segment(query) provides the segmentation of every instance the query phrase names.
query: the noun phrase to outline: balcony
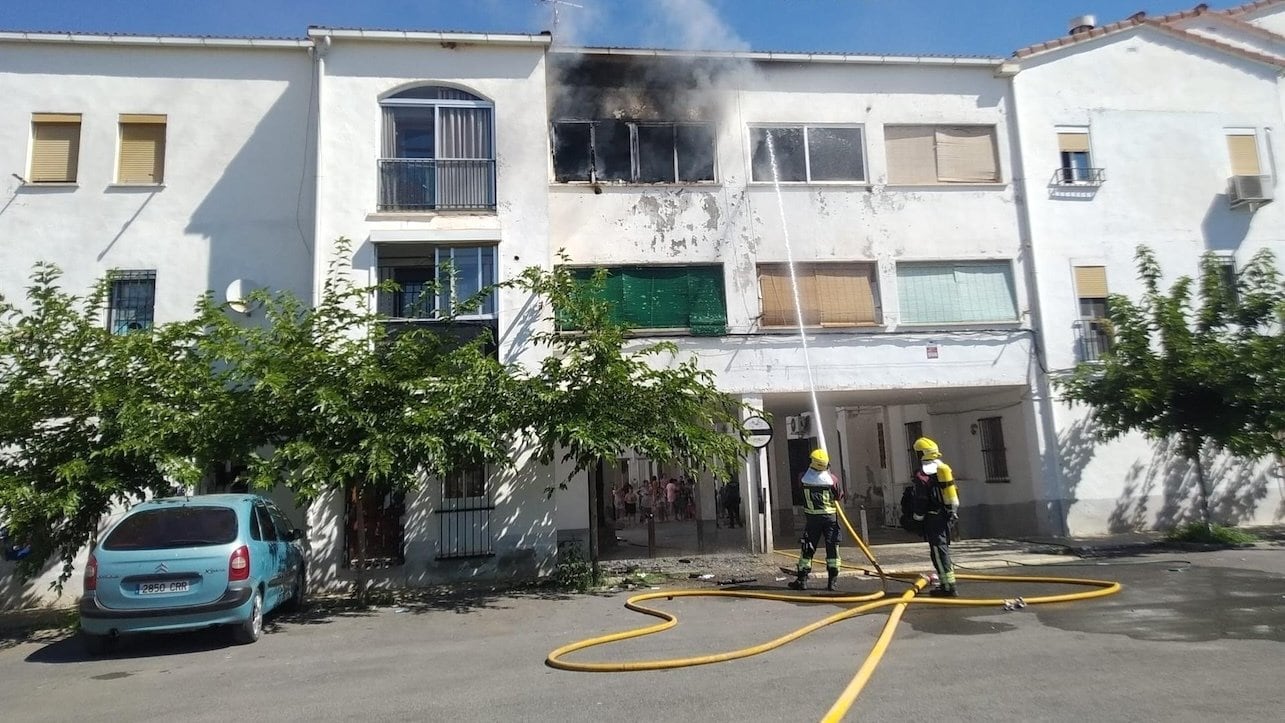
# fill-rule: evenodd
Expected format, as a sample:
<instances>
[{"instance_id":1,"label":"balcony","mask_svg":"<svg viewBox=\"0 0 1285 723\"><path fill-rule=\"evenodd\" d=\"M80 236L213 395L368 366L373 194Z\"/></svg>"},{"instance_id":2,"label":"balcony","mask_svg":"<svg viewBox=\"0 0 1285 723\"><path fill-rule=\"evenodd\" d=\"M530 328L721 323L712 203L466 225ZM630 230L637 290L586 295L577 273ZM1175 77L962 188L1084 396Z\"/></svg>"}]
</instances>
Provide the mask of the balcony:
<instances>
[{"instance_id":1,"label":"balcony","mask_svg":"<svg viewBox=\"0 0 1285 723\"><path fill-rule=\"evenodd\" d=\"M1078 361L1085 362L1094 362L1100 360L1111 345L1111 339L1105 319L1081 319L1074 323Z\"/></svg>"},{"instance_id":2,"label":"balcony","mask_svg":"<svg viewBox=\"0 0 1285 723\"><path fill-rule=\"evenodd\" d=\"M379 159L379 211L427 212L432 211L472 211L493 212L496 206L495 161L490 159L400 159Z\"/></svg>"},{"instance_id":3,"label":"balcony","mask_svg":"<svg viewBox=\"0 0 1285 723\"><path fill-rule=\"evenodd\" d=\"M1105 168L1094 168L1078 167L1062 167L1055 170L1049 184L1051 186L1090 186L1094 187L1101 186L1105 181Z\"/></svg>"}]
</instances>

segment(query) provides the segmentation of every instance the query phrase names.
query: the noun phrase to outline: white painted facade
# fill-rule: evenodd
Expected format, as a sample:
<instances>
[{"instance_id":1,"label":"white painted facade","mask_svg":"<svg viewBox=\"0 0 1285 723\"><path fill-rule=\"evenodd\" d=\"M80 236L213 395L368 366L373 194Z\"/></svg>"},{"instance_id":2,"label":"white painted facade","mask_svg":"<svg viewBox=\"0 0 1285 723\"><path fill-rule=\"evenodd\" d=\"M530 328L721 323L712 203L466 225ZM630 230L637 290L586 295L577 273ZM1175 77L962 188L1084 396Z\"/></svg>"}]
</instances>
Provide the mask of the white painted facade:
<instances>
[{"instance_id":1,"label":"white painted facade","mask_svg":"<svg viewBox=\"0 0 1285 723\"><path fill-rule=\"evenodd\" d=\"M1254 133L1262 169L1277 187L1283 160L1279 67L1171 35L1151 26L1143 25L1023 59L1014 79L1031 241L1038 280L1040 320L1048 367L1055 376L1081 360L1076 325L1081 319L1073 267L1105 267L1109 291L1135 297L1143 291L1136 274L1135 249L1142 244L1154 249L1169 283L1181 275L1196 275L1201 254L1211 250L1243 264L1262 247L1285 253L1285 207L1280 203L1232 209L1227 194L1231 166L1226 133ZM1068 530L1073 534L1094 534L1173 524L1194 514L1194 474L1172 449L1134 434L1110 444L1092 441L1084 409L1055 404L1047 409L1058 434L1046 454L1055 453ZM1269 463L1243 465L1221 458L1210 461L1214 513L1221 521L1242 524L1279 522L1282 492L1279 475ZM1102 185L1058 185L1059 132L1088 132L1092 166L1106 169Z\"/></svg>"},{"instance_id":2,"label":"white painted facade","mask_svg":"<svg viewBox=\"0 0 1285 723\"><path fill-rule=\"evenodd\" d=\"M270 288L308 294L312 286L312 142L308 135L310 66L306 41L251 41L208 44L200 40L89 37L75 40L0 35L0 138L0 247L0 285L9 300L20 303L34 263L48 261L62 268L64 289L87 292L109 269L150 270L156 273L154 316L157 324L189 317L200 294L211 289L220 301L230 281L249 278ZM74 184L30 184L23 181L30 173L32 118L35 113L81 114L78 172ZM165 114L167 133L163 185L117 186L118 122L121 114ZM56 570L24 585L8 574L10 563L0 562L0 606L12 607L47 598ZM68 582L67 600L79 594L79 576Z\"/></svg>"},{"instance_id":3,"label":"white painted facade","mask_svg":"<svg viewBox=\"0 0 1285 723\"><path fill-rule=\"evenodd\" d=\"M532 265L549 268L563 249L575 265L692 265L722 266L727 333L703 337L675 331L645 338L669 338L716 376L719 386L776 419L776 437L763 455L751 455L739 477L747 517L746 546L756 551L792 545L791 452L786 419L812 410L799 335L789 328L764 328L758 266L787 261L786 231L797 263L860 262L874 265L879 323L859 328L818 328L807 333L824 442L849 491L849 511L865 506L873 525L893 522L901 485L912 473L908 424L937 440L961 481L965 535L1090 534L1173 522L1190 504L1190 482L1168 453L1133 437L1106 446L1087 443L1081 413L1054 402L1049 379L1076 362L1074 266L1105 266L1111 292L1136 293L1132 254L1139 242L1157 249L1170 276L1192 272L1207 248L1244 260L1264 246L1285 253L1280 203L1231 210L1226 195L1228 129L1254 131L1265 172L1277 177L1284 128L1278 68L1145 26L1020 60L549 50L547 37L312 29L306 41L180 39L0 35L0 289L22 289L32 263L50 260L66 270L67 286L83 289L111 268L156 271L155 319L159 323L186 317L198 293L223 291L235 279L315 295L338 237L350 238L354 253L350 272L359 283L377 281L383 259L436 248L493 247L496 281ZM630 80L598 98L608 103L658 92L684 103L690 116L667 118L653 108L638 116L650 120L708 120L715 130L715 180L681 185L555 181L549 124L564 118L568 87L557 69L582 56L646 69L702 68L658 83L659 70L641 75L650 90L629 89ZM548 499L544 491L568 477L563 465L540 466L521 447L514 471L488 479L486 532L490 553L479 558L449 556L445 491L433 480L404 504L404 563L373 572L379 585L425 585L455 579L548 573L560 539L582 538L589 525L585 474ZM475 211L381 210L380 162L388 154L380 102L408 90L435 85L466 93L493 109L494 207ZM994 323L907 323L898 286L898 264L999 261L1011 267L1014 318ZM914 186L889 184L888 128L901 125L994 126L998 181ZM860 181L773 184L752 179L752 128L775 125L860 128L864 178ZM27 184L33 113L82 113L79 170L75 185ZM120 114L165 114L165 183L155 186L116 186ZM1280 477L1263 466L1213 465L1226 502L1215 509L1223 519L1244 523L1280 521ZM313 585L338 590L352 576L344 557L344 501L336 496L297 512L295 522L309 524ZM535 328L530 299L512 289L497 297L498 354L506 362L529 365L540 360L525 342ZM1106 167L1107 182L1091 188L1054 188L1058 130L1088 129L1095 166ZM1005 481L989 480L979 432L988 422L1003 430ZM0 603L8 607L44 599L48 577L20 586L0 567ZM1235 28L1219 40L1250 50L1269 39ZM1280 33L1278 10L1245 18ZM632 458L625 477L636 481L651 468ZM607 485L623 474L608 464Z\"/></svg>"},{"instance_id":4,"label":"white painted facade","mask_svg":"<svg viewBox=\"0 0 1285 723\"><path fill-rule=\"evenodd\" d=\"M1035 436L1030 409L1036 378L1019 210L1014 200L1012 102L1000 61L851 59L827 63L785 58L763 60L750 56L733 58L692 93L690 106L704 115L676 118L643 112L642 120L707 120L716 124L717 180L701 185L553 183L549 189L551 246L565 249L574 265L722 264L728 319L726 336L677 338L680 348L714 373L720 386L775 415L777 435L768 451L771 491L767 496L777 540L792 540L796 514L790 502L791 473L785 438L785 418L810 410L809 379L796 330L763 328L757 264L786 262L786 226L796 263L835 261L875 263L882 322L867 328L811 330L808 337L823 427L834 465L850 482L850 511L867 504L872 519L891 516L882 508L899 504L901 486L911 475L904 424L922 421L924 432L937 439L963 479L965 505L1035 507L1044 494L1036 485L1039 463L1027 441ZM1012 264L1018 314L1008 324L904 324L898 304L897 265L903 261L994 260ZM994 183L920 186L890 185L884 128L901 124L983 125L996 127L999 180ZM862 128L866 182L786 184L779 203L774 185L751 178L751 127L803 124ZM970 432L979 417L1002 417L1010 471L1007 483L985 483L978 437ZM971 533L1034 532L1053 528L1041 515L1009 526L978 514ZM586 526L585 500L566 493L559 505L560 530ZM628 83L603 93L622 101L622 115L632 106L664 105ZM644 79L672 71L647 69L675 58L642 53L634 59ZM743 499L757 501L758 463L751 459L744 476ZM552 53L550 62L573 66L604 59L591 53L586 56ZM551 66L551 99L580 90L564 88ZM757 550L767 536L752 524L747 532ZM687 77L657 93L683 94ZM884 425L886 450L879 455L876 424Z\"/></svg>"}]
</instances>

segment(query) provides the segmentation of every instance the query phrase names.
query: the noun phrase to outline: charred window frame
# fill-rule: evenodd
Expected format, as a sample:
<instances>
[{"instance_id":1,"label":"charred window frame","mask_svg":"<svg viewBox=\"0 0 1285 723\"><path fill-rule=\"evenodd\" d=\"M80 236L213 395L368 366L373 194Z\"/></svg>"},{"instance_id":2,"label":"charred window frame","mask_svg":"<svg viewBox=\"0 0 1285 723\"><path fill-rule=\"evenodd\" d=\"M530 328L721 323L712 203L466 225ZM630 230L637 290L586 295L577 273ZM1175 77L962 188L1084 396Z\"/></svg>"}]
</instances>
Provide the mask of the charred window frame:
<instances>
[{"instance_id":1,"label":"charred window frame","mask_svg":"<svg viewBox=\"0 0 1285 723\"><path fill-rule=\"evenodd\" d=\"M565 120L552 123L554 177L556 182L679 183L712 183L716 181L715 157L716 136L713 124L708 122L639 122L610 120L588 121Z\"/></svg>"},{"instance_id":2,"label":"charred window frame","mask_svg":"<svg viewBox=\"0 0 1285 723\"><path fill-rule=\"evenodd\" d=\"M752 182L771 183L777 180L783 183L865 183L867 179L864 127L860 125L778 125L750 126ZM773 174L772 155L766 142L770 136L777 163L777 172Z\"/></svg>"}]
</instances>

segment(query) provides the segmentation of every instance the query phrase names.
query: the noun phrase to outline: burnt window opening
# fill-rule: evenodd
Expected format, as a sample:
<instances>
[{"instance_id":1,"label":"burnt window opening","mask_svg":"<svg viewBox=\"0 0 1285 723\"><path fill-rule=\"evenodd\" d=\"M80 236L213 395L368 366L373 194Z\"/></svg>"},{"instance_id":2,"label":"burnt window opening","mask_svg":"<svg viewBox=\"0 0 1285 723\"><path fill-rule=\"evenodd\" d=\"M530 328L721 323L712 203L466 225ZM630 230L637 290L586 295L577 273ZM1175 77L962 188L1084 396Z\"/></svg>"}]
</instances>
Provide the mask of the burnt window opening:
<instances>
[{"instance_id":1,"label":"burnt window opening","mask_svg":"<svg viewBox=\"0 0 1285 723\"><path fill-rule=\"evenodd\" d=\"M752 180L758 182L865 182L863 131L859 126L799 126L794 127L754 127L750 128L752 147ZM772 165L772 151L775 151L777 168L774 174ZM772 141L772 149L768 148L768 138Z\"/></svg>"},{"instance_id":2,"label":"burnt window opening","mask_svg":"<svg viewBox=\"0 0 1285 723\"><path fill-rule=\"evenodd\" d=\"M553 123L554 173L556 182L706 183L715 181L715 133L711 123L636 122L603 120L599 121L561 121Z\"/></svg>"}]
</instances>

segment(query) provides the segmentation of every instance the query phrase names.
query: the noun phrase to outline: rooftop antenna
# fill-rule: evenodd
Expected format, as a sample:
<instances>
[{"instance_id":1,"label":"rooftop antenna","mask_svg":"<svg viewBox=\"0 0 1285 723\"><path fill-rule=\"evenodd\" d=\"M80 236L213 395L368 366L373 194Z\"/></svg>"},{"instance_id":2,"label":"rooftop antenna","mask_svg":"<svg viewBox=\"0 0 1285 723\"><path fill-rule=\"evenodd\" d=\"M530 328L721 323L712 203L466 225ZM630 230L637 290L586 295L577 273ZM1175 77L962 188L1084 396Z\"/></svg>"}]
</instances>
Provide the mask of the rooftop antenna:
<instances>
[{"instance_id":1,"label":"rooftop antenna","mask_svg":"<svg viewBox=\"0 0 1285 723\"><path fill-rule=\"evenodd\" d=\"M558 27L560 19L560 6L565 6L579 9L583 9L583 5L563 0L538 0L543 4L552 7L553 19L552 36L556 39L558 36Z\"/></svg>"}]
</instances>

